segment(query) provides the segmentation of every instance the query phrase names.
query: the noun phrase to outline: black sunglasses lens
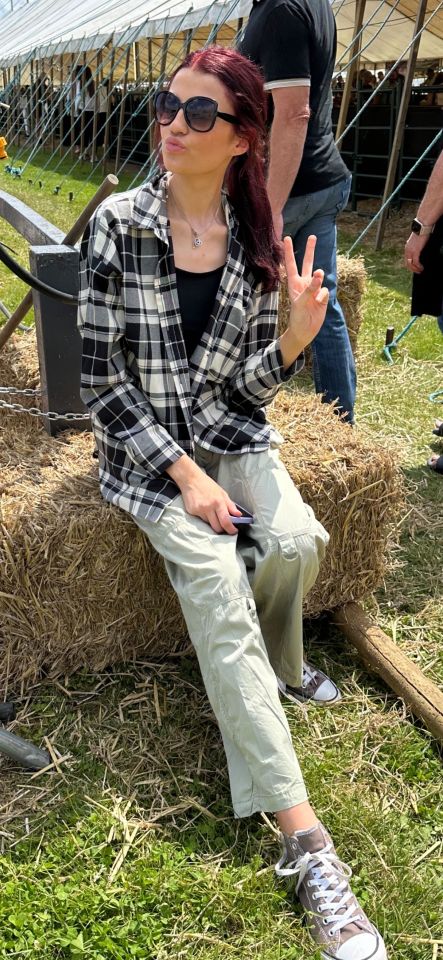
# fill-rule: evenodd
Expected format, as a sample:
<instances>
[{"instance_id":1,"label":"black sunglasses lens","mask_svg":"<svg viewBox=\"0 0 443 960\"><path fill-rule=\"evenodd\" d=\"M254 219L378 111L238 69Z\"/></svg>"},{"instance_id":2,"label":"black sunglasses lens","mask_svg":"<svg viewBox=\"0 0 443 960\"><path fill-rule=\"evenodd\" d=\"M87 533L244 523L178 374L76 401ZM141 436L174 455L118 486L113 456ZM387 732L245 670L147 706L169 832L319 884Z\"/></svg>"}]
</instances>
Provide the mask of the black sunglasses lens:
<instances>
[{"instance_id":1,"label":"black sunglasses lens","mask_svg":"<svg viewBox=\"0 0 443 960\"><path fill-rule=\"evenodd\" d=\"M160 91L155 98L155 116L158 123L162 125L169 125L173 120L181 106L179 99L173 94L168 91Z\"/></svg>"},{"instance_id":2,"label":"black sunglasses lens","mask_svg":"<svg viewBox=\"0 0 443 960\"><path fill-rule=\"evenodd\" d=\"M206 132L210 130L213 125L217 112L218 105L214 100L204 97L193 97L187 103L185 113L186 120L191 128L198 132Z\"/></svg>"}]
</instances>

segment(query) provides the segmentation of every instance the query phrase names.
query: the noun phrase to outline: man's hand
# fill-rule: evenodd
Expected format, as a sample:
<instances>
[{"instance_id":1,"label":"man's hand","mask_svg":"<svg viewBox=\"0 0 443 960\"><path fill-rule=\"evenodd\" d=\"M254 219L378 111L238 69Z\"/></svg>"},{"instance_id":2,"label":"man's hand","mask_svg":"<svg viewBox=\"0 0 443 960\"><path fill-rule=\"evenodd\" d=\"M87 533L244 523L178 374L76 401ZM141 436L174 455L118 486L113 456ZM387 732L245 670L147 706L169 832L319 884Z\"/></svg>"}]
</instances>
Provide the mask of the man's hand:
<instances>
[{"instance_id":1,"label":"man's hand","mask_svg":"<svg viewBox=\"0 0 443 960\"><path fill-rule=\"evenodd\" d=\"M404 260L406 268L414 273L421 273L424 268L420 261L420 255L422 251L429 239L429 235L420 235L415 233L411 233L405 245Z\"/></svg>"},{"instance_id":2,"label":"man's hand","mask_svg":"<svg viewBox=\"0 0 443 960\"><path fill-rule=\"evenodd\" d=\"M172 464L166 471L178 485L182 495L186 511L189 515L198 517L210 525L216 533L238 534L238 530L229 519L229 515L241 516L241 512L225 491L202 470L198 466L191 458L185 454Z\"/></svg>"},{"instance_id":3,"label":"man's hand","mask_svg":"<svg viewBox=\"0 0 443 960\"><path fill-rule=\"evenodd\" d=\"M288 328L294 339L300 346L300 352L313 340L319 331L325 318L329 295L327 288L322 286L324 275L323 270L318 269L313 272L313 266L316 241L316 236L310 235L307 241L303 262L301 275L299 274L294 255L292 239L288 237L284 238L285 265L288 285L288 293L291 304Z\"/></svg>"}]
</instances>

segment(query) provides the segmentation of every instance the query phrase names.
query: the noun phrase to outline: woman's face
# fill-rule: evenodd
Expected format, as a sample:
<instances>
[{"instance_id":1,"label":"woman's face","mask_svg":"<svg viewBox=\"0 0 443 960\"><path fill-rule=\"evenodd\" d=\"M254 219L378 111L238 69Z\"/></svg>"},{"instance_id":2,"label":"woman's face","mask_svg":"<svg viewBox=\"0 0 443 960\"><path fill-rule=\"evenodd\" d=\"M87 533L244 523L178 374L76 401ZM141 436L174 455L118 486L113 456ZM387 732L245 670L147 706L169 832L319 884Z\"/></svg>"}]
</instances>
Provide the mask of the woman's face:
<instances>
[{"instance_id":1,"label":"woman's face","mask_svg":"<svg viewBox=\"0 0 443 960\"><path fill-rule=\"evenodd\" d=\"M223 174L232 158L247 151L248 143L246 139L239 136L234 125L217 117L213 128L208 132L196 132L188 126L181 109L173 120L168 126L160 126L161 141L163 158L166 169L174 173L193 176L214 173ZM235 116L233 106L222 83L214 76L184 67L174 78L169 89L183 103L193 96L203 96L211 98L217 102L219 111Z\"/></svg>"}]
</instances>

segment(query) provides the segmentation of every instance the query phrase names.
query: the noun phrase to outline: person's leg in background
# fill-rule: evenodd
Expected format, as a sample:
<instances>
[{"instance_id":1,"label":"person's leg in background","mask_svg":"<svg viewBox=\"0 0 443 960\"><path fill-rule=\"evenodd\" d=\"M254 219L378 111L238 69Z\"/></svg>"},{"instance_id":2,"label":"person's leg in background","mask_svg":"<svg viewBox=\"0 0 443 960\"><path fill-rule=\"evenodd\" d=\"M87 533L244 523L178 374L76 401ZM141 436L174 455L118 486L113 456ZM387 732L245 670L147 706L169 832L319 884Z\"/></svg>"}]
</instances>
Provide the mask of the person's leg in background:
<instances>
[{"instance_id":1,"label":"person's leg in background","mask_svg":"<svg viewBox=\"0 0 443 960\"><path fill-rule=\"evenodd\" d=\"M354 408L356 388L356 374L355 363L345 319L337 297L336 234L336 216L346 205L349 196L350 180L346 180L329 188L305 197L289 198L284 209L284 233L292 236L297 264L300 270L308 236L312 234L317 236L314 267L324 270L324 282L329 291L329 300L325 321L319 333L312 343L313 373L316 392L324 395L325 402L332 402L337 399L340 410L346 414L345 419L352 424L354 420Z\"/></svg>"}]
</instances>

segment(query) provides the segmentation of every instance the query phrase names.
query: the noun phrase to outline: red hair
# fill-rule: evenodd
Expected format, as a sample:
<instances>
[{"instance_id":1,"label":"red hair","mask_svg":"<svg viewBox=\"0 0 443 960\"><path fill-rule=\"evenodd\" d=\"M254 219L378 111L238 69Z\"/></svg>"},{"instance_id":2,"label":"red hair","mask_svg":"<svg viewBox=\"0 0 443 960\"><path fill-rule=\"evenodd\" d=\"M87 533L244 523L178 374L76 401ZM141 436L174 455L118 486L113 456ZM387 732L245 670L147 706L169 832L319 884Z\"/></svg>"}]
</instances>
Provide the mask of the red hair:
<instances>
[{"instance_id":1,"label":"red hair","mask_svg":"<svg viewBox=\"0 0 443 960\"><path fill-rule=\"evenodd\" d=\"M281 252L273 227L272 214L265 181L265 171L267 140L266 118L267 114L267 101L262 76L258 68L243 55L232 49L214 45L189 54L170 78L170 83L181 69L187 68L215 76L224 86L231 101L234 113L238 120L236 127L239 134L247 139L249 146L247 153L233 158L226 173L226 188L240 225L240 234L247 262L254 276L263 283L264 290L276 289L279 284Z\"/></svg>"}]
</instances>

